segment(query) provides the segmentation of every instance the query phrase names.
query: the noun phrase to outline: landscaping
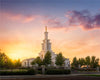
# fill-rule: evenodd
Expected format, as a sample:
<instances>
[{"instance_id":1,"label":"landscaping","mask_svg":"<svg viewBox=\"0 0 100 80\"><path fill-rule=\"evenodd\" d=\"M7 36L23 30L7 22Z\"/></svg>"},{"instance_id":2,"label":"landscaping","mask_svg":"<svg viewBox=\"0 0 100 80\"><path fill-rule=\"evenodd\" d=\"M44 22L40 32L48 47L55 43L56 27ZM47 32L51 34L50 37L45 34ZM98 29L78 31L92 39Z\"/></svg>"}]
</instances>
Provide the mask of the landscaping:
<instances>
[{"instance_id":1,"label":"landscaping","mask_svg":"<svg viewBox=\"0 0 100 80\"><path fill-rule=\"evenodd\" d=\"M46 74L52 75L57 74L55 75L60 74L70 74L71 72L72 71L65 69L67 70L59 69L50 69L46 71Z\"/></svg>"},{"instance_id":2,"label":"landscaping","mask_svg":"<svg viewBox=\"0 0 100 80\"><path fill-rule=\"evenodd\" d=\"M35 75L35 70L34 69L30 69L28 70L8 70L0 71L0 75Z\"/></svg>"}]
</instances>

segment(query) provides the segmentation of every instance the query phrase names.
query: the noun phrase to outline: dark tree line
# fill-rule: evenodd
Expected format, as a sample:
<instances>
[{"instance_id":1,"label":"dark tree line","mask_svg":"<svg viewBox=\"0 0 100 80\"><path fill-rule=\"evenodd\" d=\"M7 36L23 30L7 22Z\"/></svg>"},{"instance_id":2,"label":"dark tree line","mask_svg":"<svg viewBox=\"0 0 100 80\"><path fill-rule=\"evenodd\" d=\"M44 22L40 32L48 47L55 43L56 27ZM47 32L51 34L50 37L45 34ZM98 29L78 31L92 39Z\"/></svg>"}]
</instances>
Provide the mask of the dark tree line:
<instances>
[{"instance_id":1,"label":"dark tree line","mask_svg":"<svg viewBox=\"0 0 100 80\"><path fill-rule=\"evenodd\" d=\"M84 65L88 66L86 67L89 68L87 67L94 68L95 68L99 66L99 58L94 57L96 56L90 56L92 57L88 56L84 58L82 58L76 59L78 58L74 57L71 65L73 65L71 66L75 68L79 67L80 64L80 67Z\"/></svg>"},{"instance_id":2,"label":"dark tree line","mask_svg":"<svg viewBox=\"0 0 100 80\"><path fill-rule=\"evenodd\" d=\"M0 66L1 70L3 68L17 68L21 67L21 63L20 60L14 60L14 61L9 58L5 53L0 52Z\"/></svg>"}]
</instances>

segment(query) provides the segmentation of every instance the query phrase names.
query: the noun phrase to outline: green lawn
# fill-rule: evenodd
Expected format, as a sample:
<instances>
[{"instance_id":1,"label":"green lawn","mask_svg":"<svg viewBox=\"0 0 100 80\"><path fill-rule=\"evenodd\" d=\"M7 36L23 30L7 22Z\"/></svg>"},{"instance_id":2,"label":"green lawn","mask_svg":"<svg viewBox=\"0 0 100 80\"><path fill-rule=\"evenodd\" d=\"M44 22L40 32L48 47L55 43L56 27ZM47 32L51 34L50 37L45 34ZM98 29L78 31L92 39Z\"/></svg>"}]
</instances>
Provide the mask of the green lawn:
<instances>
[{"instance_id":1,"label":"green lawn","mask_svg":"<svg viewBox=\"0 0 100 80\"><path fill-rule=\"evenodd\" d=\"M0 71L27 71L29 69L1 69Z\"/></svg>"},{"instance_id":2,"label":"green lawn","mask_svg":"<svg viewBox=\"0 0 100 80\"><path fill-rule=\"evenodd\" d=\"M91 76L100 77L100 74L86 74L84 75L82 76Z\"/></svg>"}]
</instances>

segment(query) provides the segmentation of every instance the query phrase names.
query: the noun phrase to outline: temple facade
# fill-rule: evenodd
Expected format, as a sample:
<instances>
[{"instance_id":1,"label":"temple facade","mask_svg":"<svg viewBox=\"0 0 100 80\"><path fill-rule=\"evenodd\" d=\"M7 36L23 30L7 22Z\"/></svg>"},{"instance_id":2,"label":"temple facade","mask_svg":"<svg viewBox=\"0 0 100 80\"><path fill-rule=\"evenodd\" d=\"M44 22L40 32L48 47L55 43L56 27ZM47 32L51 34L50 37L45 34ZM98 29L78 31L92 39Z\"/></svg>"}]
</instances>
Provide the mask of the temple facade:
<instances>
[{"instance_id":1,"label":"temple facade","mask_svg":"<svg viewBox=\"0 0 100 80\"><path fill-rule=\"evenodd\" d=\"M41 60L43 60L47 51L49 51L51 54L51 59L52 63L49 65L53 66L57 66L56 65L55 63L57 54L56 54L52 51L50 39L49 41L48 36L47 27L45 27L44 38L43 43L40 45L42 45L42 49L40 53L39 54L39 58L40 56ZM26 59L22 61L22 66L25 67L32 67L31 62L35 59L32 58L30 59ZM68 58L65 58L64 66L68 68L70 68L70 62Z\"/></svg>"},{"instance_id":2,"label":"temple facade","mask_svg":"<svg viewBox=\"0 0 100 80\"><path fill-rule=\"evenodd\" d=\"M49 41L48 36L47 27L45 27L44 38L43 43L40 45L42 45L42 49L40 53L39 54L40 58L43 60L47 51L51 52L51 56L52 64L53 65L55 66L55 62L56 54L52 51L51 46L50 39Z\"/></svg>"}]
</instances>

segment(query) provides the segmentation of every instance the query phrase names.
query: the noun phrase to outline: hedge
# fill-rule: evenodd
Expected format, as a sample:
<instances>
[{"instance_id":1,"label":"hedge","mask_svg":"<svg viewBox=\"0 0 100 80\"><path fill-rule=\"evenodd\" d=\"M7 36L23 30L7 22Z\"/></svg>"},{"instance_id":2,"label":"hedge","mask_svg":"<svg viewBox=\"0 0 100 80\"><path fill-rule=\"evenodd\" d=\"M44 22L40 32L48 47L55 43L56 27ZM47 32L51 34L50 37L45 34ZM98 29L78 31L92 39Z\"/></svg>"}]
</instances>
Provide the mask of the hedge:
<instances>
[{"instance_id":1,"label":"hedge","mask_svg":"<svg viewBox=\"0 0 100 80\"><path fill-rule=\"evenodd\" d=\"M31 69L30 69L26 71L21 71L23 70L19 71L21 70L17 71L0 71L0 75L34 75L35 74L35 70Z\"/></svg>"},{"instance_id":2,"label":"hedge","mask_svg":"<svg viewBox=\"0 0 100 80\"><path fill-rule=\"evenodd\" d=\"M70 74L72 72L70 70L66 69L67 70L61 69L50 69L45 71L47 72L44 74Z\"/></svg>"},{"instance_id":3,"label":"hedge","mask_svg":"<svg viewBox=\"0 0 100 80\"><path fill-rule=\"evenodd\" d=\"M79 68L81 69L77 68L75 68L71 70L83 71L96 71L96 68Z\"/></svg>"}]
</instances>

